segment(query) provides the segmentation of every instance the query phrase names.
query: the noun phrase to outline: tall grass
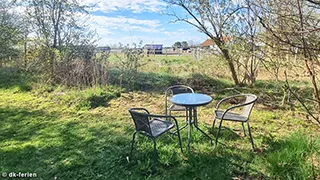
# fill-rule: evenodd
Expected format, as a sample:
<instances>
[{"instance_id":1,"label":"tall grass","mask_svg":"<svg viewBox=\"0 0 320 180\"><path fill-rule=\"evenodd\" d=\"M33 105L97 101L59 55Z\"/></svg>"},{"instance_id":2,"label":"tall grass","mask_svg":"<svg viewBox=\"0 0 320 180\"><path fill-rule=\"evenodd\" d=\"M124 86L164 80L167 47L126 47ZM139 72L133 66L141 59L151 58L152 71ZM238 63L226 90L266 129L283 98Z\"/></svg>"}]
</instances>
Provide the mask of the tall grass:
<instances>
[{"instance_id":1,"label":"tall grass","mask_svg":"<svg viewBox=\"0 0 320 180\"><path fill-rule=\"evenodd\" d=\"M71 88L63 86L59 86L55 87L49 86L42 84L35 84L34 87L33 93L38 96L42 96L48 98L57 104L65 105L70 108L76 110L87 110L101 106L104 107L108 106L108 102L112 99L120 97L123 90L119 88L111 86L101 86L86 88L81 90L77 88Z\"/></svg>"},{"instance_id":2,"label":"tall grass","mask_svg":"<svg viewBox=\"0 0 320 180\"><path fill-rule=\"evenodd\" d=\"M313 167L318 165L320 162L314 162L314 157L320 155L315 151L320 147L319 140L315 141L311 136L301 132L297 132L278 140L274 142L270 141L270 146L262 157L257 157L255 165L263 170L266 174L268 176L273 179L317 179L316 174L319 174L319 167Z\"/></svg>"}]
</instances>

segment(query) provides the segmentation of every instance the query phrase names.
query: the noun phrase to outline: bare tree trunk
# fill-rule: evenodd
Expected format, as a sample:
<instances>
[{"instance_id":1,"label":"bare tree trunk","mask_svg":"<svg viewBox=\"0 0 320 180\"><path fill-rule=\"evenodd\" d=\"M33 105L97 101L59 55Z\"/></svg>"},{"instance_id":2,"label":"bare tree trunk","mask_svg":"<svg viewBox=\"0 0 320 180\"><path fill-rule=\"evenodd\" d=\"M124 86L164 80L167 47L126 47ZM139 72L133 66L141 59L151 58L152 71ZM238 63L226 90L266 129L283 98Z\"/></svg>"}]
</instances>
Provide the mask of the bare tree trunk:
<instances>
[{"instance_id":1,"label":"bare tree trunk","mask_svg":"<svg viewBox=\"0 0 320 180\"><path fill-rule=\"evenodd\" d=\"M231 72L232 78L235 84L235 85L239 85L239 83L237 75L234 64L229 54L229 51L225 49L223 50L222 50L224 57L228 63L229 68Z\"/></svg>"}]
</instances>

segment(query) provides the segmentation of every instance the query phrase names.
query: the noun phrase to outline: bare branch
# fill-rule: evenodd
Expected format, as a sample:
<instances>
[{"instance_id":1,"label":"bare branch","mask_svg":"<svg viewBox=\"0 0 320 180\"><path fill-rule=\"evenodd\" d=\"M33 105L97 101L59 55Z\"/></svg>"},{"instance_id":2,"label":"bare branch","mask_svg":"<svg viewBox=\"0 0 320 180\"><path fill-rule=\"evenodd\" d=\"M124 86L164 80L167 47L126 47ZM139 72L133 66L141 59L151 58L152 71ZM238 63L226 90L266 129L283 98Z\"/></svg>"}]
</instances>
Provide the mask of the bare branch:
<instances>
[{"instance_id":1,"label":"bare branch","mask_svg":"<svg viewBox=\"0 0 320 180\"><path fill-rule=\"evenodd\" d=\"M289 90L290 93L293 94L293 95L299 102L301 104L308 114L309 115L320 124L320 122L319 118L314 116L312 112L310 110L305 104L302 100L303 99L300 99L296 93L290 88L290 84L289 84L286 71L283 73L285 73L285 77L286 83L285 87L288 91Z\"/></svg>"},{"instance_id":2,"label":"bare branch","mask_svg":"<svg viewBox=\"0 0 320 180\"><path fill-rule=\"evenodd\" d=\"M306 0L309 2L313 4L320 5L320 1L310 0Z\"/></svg>"}]
</instances>

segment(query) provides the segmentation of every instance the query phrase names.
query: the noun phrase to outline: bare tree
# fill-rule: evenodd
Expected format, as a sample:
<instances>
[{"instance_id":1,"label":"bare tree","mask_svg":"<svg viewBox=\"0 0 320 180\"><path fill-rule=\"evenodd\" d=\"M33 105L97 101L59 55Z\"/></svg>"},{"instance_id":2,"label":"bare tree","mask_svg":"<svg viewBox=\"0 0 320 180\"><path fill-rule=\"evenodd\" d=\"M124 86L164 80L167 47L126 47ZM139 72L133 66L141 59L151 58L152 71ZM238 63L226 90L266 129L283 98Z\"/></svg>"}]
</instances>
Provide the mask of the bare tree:
<instances>
[{"instance_id":1,"label":"bare tree","mask_svg":"<svg viewBox=\"0 0 320 180\"><path fill-rule=\"evenodd\" d=\"M73 36L78 33L79 31L84 29L84 24L79 23L79 16L83 15L88 13L85 6L81 6L77 0L28 0L28 8L27 10L29 17L33 19L34 21L36 32L40 38L44 39L47 46L56 49L58 49L70 42L73 38L69 36Z\"/></svg>"},{"instance_id":2,"label":"bare tree","mask_svg":"<svg viewBox=\"0 0 320 180\"><path fill-rule=\"evenodd\" d=\"M261 41L257 38L259 33L261 33L261 27L258 23L258 20L251 11L249 2L244 2L245 8L242 9L240 13L237 14L239 20L238 25L237 31L235 34L235 38L233 39L234 43L231 43L236 47L232 49L232 54L233 58L236 62L238 70L238 74L243 74L242 81L241 79L241 84L247 84L252 85L256 81L258 70L259 65L261 61L262 54L261 53Z\"/></svg>"},{"instance_id":3,"label":"bare tree","mask_svg":"<svg viewBox=\"0 0 320 180\"><path fill-rule=\"evenodd\" d=\"M235 26L231 26L235 19L235 15L242 7L236 4L231 1L221 1L199 0L193 0L195 1L187 0L164 0L172 6L177 6L183 9L187 13L184 15L178 15L173 9L175 8L169 8L168 14L175 17L177 19L174 21L180 21L185 22L197 28L201 32L205 34L214 41L226 61L231 72L232 78L235 84L238 85L239 83L235 66L229 50L227 46L227 38L231 36Z\"/></svg>"},{"instance_id":4,"label":"bare tree","mask_svg":"<svg viewBox=\"0 0 320 180\"><path fill-rule=\"evenodd\" d=\"M316 105L315 108L317 116L314 116L310 108L304 104L303 98L298 98L299 102L306 108L306 112L311 115L311 117L319 122L320 106L320 99L318 81L317 75L320 71L320 64L319 60L320 50L320 23L319 14L320 6L318 1L294 0L296 1L284 0L269 0L267 1L250 1L252 10L259 19L260 24L265 28L267 36L272 37L264 42L272 48L280 49L283 51L289 51L293 49L298 49L297 53L302 56L303 61L311 82L312 83L314 99L310 100ZM290 89L290 84L286 80L288 89L291 93L295 92ZM294 97L300 97L296 93Z\"/></svg>"}]
</instances>

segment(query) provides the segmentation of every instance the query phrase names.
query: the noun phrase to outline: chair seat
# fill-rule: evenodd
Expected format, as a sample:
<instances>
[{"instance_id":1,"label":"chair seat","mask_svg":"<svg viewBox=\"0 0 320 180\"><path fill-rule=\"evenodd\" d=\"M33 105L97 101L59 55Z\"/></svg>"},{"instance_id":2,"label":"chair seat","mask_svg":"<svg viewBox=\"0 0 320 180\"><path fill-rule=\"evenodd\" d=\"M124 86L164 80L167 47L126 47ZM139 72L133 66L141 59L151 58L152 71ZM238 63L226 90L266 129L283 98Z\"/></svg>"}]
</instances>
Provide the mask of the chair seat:
<instances>
[{"instance_id":1,"label":"chair seat","mask_svg":"<svg viewBox=\"0 0 320 180\"><path fill-rule=\"evenodd\" d=\"M224 117L223 120L238 121L242 122L246 122L247 121L247 117L243 116L240 114L232 112L227 112ZM224 112L225 111L219 110L215 110L214 112L215 116L217 119L221 119Z\"/></svg>"},{"instance_id":2,"label":"chair seat","mask_svg":"<svg viewBox=\"0 0 320 180\"><path fill-rule=\"evenodd\" d=\"M174 127L174 124L172 122L164 120L157 118L152 118L154 119L150 120L150 127L152 134L152 136L156 138L156 137L160 136L160 135Z\"/></svg>"},{"instance_id":3,"label":"chair seat","mask_svg":"<svg viewBox=\"0 0 320 180\"><path fill-rule=\"evenodd\" d=\"M172 104L169 109L171 111L184 111L187 109L183 106L181 106Z\"/></svg>"}]
</instances>

